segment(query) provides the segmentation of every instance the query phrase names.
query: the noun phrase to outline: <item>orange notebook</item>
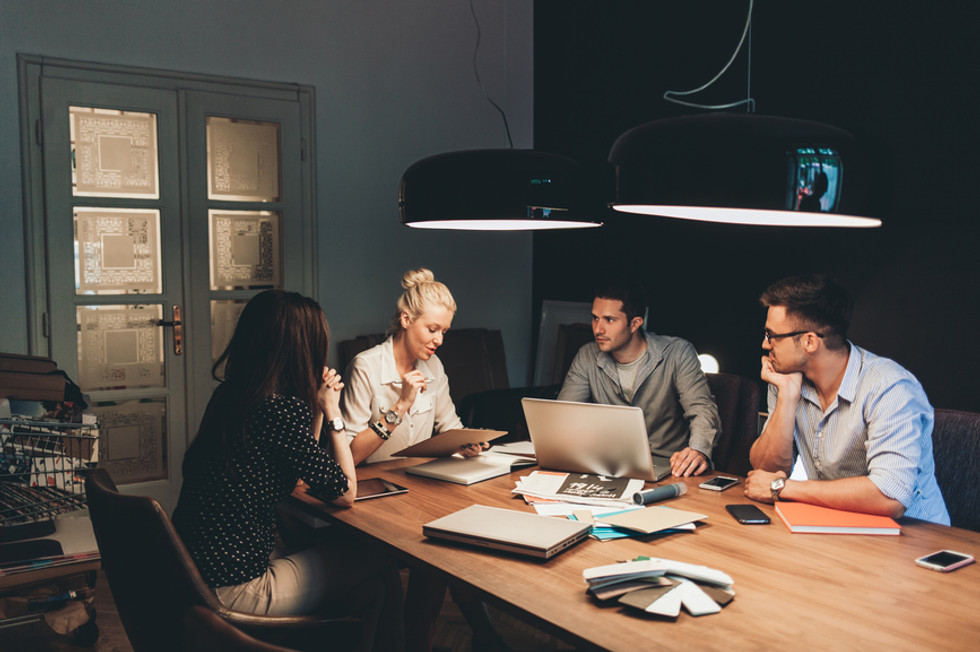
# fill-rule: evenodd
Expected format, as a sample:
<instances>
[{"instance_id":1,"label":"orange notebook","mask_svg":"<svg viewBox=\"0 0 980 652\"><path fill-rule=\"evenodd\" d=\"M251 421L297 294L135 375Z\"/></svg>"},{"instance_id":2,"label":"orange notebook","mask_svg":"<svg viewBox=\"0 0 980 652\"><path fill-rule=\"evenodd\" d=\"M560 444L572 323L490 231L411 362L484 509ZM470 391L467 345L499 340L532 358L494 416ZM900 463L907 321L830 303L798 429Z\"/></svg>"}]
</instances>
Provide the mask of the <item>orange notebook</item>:
<instances>
[{"instance_id":1,"label":"orange notebook","mask_svg":"<svg viewBox=\"0 0 980 652\"><path fill-rule=\"evenodd\" d=\"M894 520L886 516L871 515L841 510L803 503L793 502L776 502L775 507L776 513L790 531L796 533L864 534L881 535L900 535L900 525Z\"/></svg>"}]
</instances>

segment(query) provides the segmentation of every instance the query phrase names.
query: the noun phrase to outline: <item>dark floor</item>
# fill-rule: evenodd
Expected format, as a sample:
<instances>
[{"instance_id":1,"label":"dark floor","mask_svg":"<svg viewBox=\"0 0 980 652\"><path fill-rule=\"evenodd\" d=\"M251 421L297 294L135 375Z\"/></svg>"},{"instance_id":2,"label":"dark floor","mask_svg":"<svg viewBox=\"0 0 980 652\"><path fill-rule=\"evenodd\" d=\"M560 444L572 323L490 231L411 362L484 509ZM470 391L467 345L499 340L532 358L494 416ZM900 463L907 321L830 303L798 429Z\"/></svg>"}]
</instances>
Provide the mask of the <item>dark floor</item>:
<instances>
[{"instance_id":1,"label":"dark floor","mask_svg":"<svg viewBox=\"0 0 980 652\"><path fill-rule=\"evenodd\" d=\"M96 652L132 652L104 576L100 571L96 584L94 604L97 614L99 637L92 647L84 647L74 644L70 637L57 634L45 623L41 622L0 629L0 652L80 652L84 650L92 650ZM547 650L572 650L569 646L507 614L491 609L492 616L505 642L517 652L539 652ZM470 631L452 599L446 599L437 623L435 646L458 652L471 652Z\"/></svg>"}]
</instances>

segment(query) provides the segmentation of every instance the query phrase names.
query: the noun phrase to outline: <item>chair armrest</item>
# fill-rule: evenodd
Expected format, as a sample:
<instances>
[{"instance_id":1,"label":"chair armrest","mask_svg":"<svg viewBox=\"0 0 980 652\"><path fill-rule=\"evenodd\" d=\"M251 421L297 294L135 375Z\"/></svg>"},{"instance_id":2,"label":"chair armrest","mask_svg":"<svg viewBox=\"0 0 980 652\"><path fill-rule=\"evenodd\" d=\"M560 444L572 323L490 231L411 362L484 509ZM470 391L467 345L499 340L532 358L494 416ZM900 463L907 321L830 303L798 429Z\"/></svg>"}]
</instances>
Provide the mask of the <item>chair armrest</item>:
<instances>
[{"instance_id":1,"label":"chair armrest","mask_svg":"<svg viewBox=\"0 0 980 652\"><path fill-rule=\"evenodd\" d=\"M216 613L224 620L238 629L262 641L299 650L323 649L325 642L329 642L332 649L344 650L357 647L363 634L363 622L354 617L306 616L268 616L222 609Z\"/></svg>"}]
</instances>

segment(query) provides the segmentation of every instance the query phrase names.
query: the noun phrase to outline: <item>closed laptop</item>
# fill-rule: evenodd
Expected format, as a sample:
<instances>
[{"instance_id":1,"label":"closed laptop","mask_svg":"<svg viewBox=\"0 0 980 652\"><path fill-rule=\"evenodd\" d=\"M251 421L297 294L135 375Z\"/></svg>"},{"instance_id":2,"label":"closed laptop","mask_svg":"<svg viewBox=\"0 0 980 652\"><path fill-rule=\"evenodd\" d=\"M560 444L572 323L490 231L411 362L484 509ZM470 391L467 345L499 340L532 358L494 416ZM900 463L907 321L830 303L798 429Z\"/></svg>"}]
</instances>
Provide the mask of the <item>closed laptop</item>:
<instances>
[{"instance_id":1,"label":"closed laptop","mask_svg":"<svg viewBox=\"0 0 980 652\"><path fill-rule=\"evenodd\" d=\"M423 533L427 536L487 548L547 559L574 545L588 536L591 527L588 523L507 509L478 505L473 505L423 525Z\"/></svg>"}]
</instances>

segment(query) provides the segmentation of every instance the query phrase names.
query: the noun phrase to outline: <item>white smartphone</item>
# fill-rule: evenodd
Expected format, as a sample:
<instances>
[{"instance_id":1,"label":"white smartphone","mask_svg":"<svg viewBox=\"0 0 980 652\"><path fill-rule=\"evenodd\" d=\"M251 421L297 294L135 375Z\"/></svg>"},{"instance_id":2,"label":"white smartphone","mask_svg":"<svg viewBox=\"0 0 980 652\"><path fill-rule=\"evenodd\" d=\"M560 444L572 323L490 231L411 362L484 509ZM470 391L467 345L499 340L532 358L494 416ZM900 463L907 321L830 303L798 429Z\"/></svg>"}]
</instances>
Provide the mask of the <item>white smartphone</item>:
<instances>
[{"instance_id":1,"label":"white smartphone","mask_svg":"<svg viewBox=\"0 0 980 652\"><path fill-rule=\"evenodd\" d=\"M721 476L717 476L699 484L699 488L717 491L722 491L739 483L739 478Z\"/></svg>"},{"instance_id":2,"label":"white smartphone","mask_svg":"<svg viewBox=\"0 0 980 652\"><path fill-rule=\"evenodd\" d=\"M926 556L916 559L915 563L926 568L942 572L948 572L974 562L975 561L973 556L949 550L941 550Z\"/></svg>"}]
</instances>

